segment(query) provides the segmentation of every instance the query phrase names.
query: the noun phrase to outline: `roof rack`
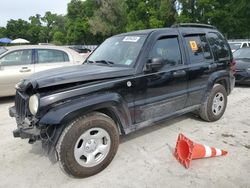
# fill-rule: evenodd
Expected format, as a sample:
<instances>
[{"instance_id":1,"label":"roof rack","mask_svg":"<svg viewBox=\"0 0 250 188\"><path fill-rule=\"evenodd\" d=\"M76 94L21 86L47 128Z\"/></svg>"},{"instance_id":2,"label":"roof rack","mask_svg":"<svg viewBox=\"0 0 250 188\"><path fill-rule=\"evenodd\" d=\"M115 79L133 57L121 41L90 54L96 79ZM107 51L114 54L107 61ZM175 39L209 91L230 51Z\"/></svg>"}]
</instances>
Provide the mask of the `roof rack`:
<instances>
[{"instance_id":1,"label":"roof rack","mask_svg":"<svg viewBox=\"0 0 250 188\"><path fill-rule=\"evenodd\" d=\"M192 23L177 23L179 24L175 24L171 26L172 28L181 27L198 27L203 28L218 29L214 26L206 24Z\"/></svg>"}]
</instances>

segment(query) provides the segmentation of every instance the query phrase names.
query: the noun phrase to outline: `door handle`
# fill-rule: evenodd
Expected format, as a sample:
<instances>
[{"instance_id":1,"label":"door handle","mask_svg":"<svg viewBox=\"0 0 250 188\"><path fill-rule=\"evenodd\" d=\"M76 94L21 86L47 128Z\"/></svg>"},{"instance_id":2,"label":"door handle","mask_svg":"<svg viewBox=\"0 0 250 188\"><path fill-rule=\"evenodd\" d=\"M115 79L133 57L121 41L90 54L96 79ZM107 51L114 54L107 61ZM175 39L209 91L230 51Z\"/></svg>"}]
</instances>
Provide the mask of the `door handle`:
<instances>
[{"instance_id":1,"label":"door handle","mask_svg":"<svg viewBox=\"0 0 250 188\"><path fill-rule=\"evenodd\" d=\"M186 75L186 71L182 70L177 71L173 72L173 76L176 77L181 77Z\"/></svg>"},{"instance_id":2,"label":"door handle","mask_svg":"<svg viewBox=\"0 0 250 188\"><path fill-rule=\"evenodd\" d=\"M26 72L30 72L32 70L27 67L22 67L22 69L18 72L23 72L21 73Z\"/></svg>"}]
</instances>

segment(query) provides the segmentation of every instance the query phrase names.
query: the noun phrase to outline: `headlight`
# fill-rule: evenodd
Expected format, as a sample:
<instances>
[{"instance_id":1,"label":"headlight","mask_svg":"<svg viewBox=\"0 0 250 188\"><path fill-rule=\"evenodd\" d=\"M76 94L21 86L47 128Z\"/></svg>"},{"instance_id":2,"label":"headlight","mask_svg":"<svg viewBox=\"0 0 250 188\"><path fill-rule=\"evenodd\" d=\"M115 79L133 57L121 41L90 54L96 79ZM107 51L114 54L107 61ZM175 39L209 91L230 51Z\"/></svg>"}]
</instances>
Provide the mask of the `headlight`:
<instances>
[{"instance_id":1,"label":"headlight","mask_svg":"<svg viewBox=\"0 0 250 188\"><path fill-rule=\"evenodd\" d=\"M29 100L29 109L32 115L36 115L37 112L39 107L39 100L37 95L32 95Z\"/></svg>"}]
</instances>

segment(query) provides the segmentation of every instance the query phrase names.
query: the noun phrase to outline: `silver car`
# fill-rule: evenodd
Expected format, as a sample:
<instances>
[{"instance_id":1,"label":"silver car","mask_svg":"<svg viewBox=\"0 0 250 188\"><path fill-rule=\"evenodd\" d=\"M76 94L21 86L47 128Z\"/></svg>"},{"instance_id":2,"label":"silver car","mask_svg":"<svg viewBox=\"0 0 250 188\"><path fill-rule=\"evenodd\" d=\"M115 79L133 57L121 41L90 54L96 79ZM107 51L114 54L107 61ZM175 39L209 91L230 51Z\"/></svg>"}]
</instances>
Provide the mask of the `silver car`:
<instances>
[{"instance_id":1,"label":"silver car","mask_svg":"<svg viewBox=\"0 0 250 188\"><path fill-rule=\"evenodd\" d=\"M84 59L80 54L71 49L65 47L51 46L30 45L28 46L0 47L0 97L15 95L15 84L17 83L22 79L26 78L32 74L41 71L49 69L58 67L75 65L83 63Z\"/></svg>"}]
</instances>

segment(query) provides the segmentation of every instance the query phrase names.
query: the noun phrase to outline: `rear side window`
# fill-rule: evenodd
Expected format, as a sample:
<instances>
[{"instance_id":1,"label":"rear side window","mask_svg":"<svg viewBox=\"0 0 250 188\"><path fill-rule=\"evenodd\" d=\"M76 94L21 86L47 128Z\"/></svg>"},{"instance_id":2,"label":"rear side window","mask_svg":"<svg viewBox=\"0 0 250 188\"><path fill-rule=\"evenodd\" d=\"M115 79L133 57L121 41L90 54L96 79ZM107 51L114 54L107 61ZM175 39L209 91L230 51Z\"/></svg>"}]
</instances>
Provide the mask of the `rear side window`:
<instances>
[{"instance_id":1,"label":"rear side window","mask_svg":"<svg viewBox=\"0 0 250 188\"><path fill-rule=\"evenodd\" d=\"M198 35L194 36L189 36L185 37L185 40L188 47L188 51L191 63L194 64L194 63L198 63L202 62L206 60L212 59L212 56L210 48L207 40L205 36L206 35Z\"/></svg>"},{"instance_id":2,"label":"rear side window","mask_svg":"<svg viewBox=\"0 0 250 188\"><path fill-rule=\"evenodd\" d=\"M171 66L177 66L182 64L181 54L179 46L178 38L176 37L172 37L170 38L162 38L158 40L157 40L152 49L150 52L149 57L150 59L157 58L161 58L163 59L165 64L164 68L167 68Z\"/></svg>"},{"instance_id":3,"label":"rear side window","mask_svg":"<svg viewBox=\"0 0 250 188\"><path fill-rule=\"evenodd\" d=\"M208 33L208 41L211 47L213 52L216 59L220 59L229 58L230 56L229 48L228 47L225 40L222 36L217 33Z\"/></svg>"},{"instance_id":4,"label":"rear side window","mask_svg":"<svg viewBox=\"0 0 250 188\"><path fill-rule=\"evenodd\" d=\"M37 49L38 63L50 63L65 62L69 62L69 58L67 54L65 52L58 50L43 49L39 49L38 51Z\"/></svg>"},{"instance_id":5,"label":"rear side window","mask_svg":"<svg viewBox=\"0 0 250 188\"><path fill-rule=\"evenodd\" d=\"M11 52L7 54L0 59L0 65L5 66L23 65L31 64L32 62L32 50L26 49L28 50L19 50Z\"/></svg>"}]
</instances>

